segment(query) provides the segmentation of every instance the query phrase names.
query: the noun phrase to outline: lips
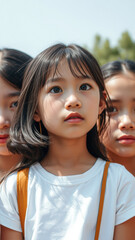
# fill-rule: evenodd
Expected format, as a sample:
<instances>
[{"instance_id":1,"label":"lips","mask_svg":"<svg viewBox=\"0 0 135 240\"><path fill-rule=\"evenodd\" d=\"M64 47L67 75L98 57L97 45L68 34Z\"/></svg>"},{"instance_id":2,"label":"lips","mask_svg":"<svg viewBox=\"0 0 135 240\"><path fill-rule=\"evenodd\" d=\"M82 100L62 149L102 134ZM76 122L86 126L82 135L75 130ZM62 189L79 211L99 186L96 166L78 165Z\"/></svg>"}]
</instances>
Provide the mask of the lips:
<instances>
[{"instance_id":1,"label":"lips","mask_svg":"<svg viewBox=\"0 0 135 240\"><path fill-rule=\"evenodd\" d=\"M131 144L135 143L135 137L131 135L125 135L121 136L121 137L117 139L119 143L124 144Z\"/></svg>"},{"instance_id":2,"label":"lips","mask_svg":"<svg viewBox=\"0 0 135 240\"><path fill-rule=\"evenodd\" d=\"M85 119L78 113L72 113L68 115L64 121L66 121L72 123L78 123L82 121L83 120Z\"/></svg>"},{"instance_id":3,"label":"lips","mask_svg":"<svg viewBox=\"0 0 135 240\"><path fill-rule=\"evenodd\" d=\"M8 134L3 134L5 135L0 135L0 143L4 143L2 144L6 143L7 140L9 136Z\"/></svg>"}]
</instances>

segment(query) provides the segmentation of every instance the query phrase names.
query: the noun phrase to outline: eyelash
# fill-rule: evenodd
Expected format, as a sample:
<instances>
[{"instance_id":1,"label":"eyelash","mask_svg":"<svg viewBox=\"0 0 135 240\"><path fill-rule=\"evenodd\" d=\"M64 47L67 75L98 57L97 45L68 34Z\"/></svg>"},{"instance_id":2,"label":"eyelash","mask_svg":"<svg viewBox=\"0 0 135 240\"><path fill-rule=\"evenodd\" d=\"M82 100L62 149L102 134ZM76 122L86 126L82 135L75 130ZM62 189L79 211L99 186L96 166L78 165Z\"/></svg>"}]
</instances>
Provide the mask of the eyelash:
<instances>
[{"instance_id":1,"label":"eyelash","mask_svg":"<svg viewBox=\"0 0 135 240\"><path fill-rule=\"evenodd\" d=\"M79 90L83 91L87 91L91 89L92 88L90 84L86 83L84 83L80 86ZM52 93L56 93L56 94L61 92L64 91L60 88L62 87L56 86L54 87L52 87L49 92ZM87 87L85 89L81 89L81 87L85 87L83 86Z\"/></svg>"}]
</instances>

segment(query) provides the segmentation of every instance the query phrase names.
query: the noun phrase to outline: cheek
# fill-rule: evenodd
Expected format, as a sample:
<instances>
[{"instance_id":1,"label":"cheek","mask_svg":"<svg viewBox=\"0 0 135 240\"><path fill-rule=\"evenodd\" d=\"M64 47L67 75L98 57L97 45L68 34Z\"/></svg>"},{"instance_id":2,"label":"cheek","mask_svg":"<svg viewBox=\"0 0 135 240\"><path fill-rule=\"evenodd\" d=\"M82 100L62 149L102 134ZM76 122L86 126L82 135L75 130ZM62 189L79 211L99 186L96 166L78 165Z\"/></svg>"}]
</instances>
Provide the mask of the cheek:
<instances>
[{"instance_id":1,"label":"cheek","mask_svg":"<svg viewBox=\"0 0 135 240\"><path fill-rule=\"evenodd\" d=\"M100 112L99 111L100 99L98 94L98 96L94 94L93 94L89 96L85 99L84 100L85 107L88 111L89 108L89 112L91 110L96 113Z\"/></svg>"},{"instance_id":2,"label":"cheek","mask_svg":"<svg viewBox=\"0 0 135 240\"><path fill-rule=\"evenodd\" d=\"M13 115L14 117L15 111L13 110L8 109L5 111L5 115L2 117L4 117L7 122L8 120L8 126L10 127L11 124L13 120Z\"/></svg>"},{"instance_id":3,"label":"cheek","mask_svg":"<svg viewBox=\"0 0 135 240\"><path fill-rule=\"evenodd\" d=\"M105 130L104 129L100 137L100 140L106 147L107 145L110 141L110 130L108 126Z\"/></svg>"},{"instance_id":4,"label":"cheek","mask_svg":"<svg viewBox=\"0 0 135 240\"><path fill-rule=\"evenodd\" d=\"M56 120L57 115L60 110L62 107L62 103L59 101L53 101L49 99L45 99L42 103L41 105L40 103L40 113L41 119L44 123L48 123L54 119Z\"/></svg>"},{"instance_id":5,"label":"cheek","mask_svg":"<svg viewBox=\"0 0 135 240\"><path fill-rule=\"evenodd\" d=\"M110 118L110 122L109 120L108 122L105 129L104 128L103 132L101 136L101 139L104 145L108 145L109 143L113 141L113 136L116 129L117 129L116 122L115 120Z\"/></svg>"},{"instance_id":6,"label":"cheek","mask_svg":"<svg viewBox=\"0 0 135 240\"><path fill-rule=\"evenodd\" d=\"M112 117L111 116L109 123L108 121L108 126L109 132L112 136L114 132L117 128L117 119L116 119Z\"/></svg>"}]
</instances>

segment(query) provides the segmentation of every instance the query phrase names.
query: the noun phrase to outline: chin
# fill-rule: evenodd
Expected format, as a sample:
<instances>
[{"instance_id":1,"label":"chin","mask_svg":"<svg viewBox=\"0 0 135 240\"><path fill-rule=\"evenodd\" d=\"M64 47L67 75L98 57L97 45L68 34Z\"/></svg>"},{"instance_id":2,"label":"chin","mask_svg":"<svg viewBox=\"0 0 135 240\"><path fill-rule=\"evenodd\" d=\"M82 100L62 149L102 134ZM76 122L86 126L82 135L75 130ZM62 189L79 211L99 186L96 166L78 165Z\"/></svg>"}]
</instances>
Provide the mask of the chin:
<instances>
[{"instance_id":1,"label":"chin","mask_svg":"<svg viewBox=\"0 0 135 240\"><path fill-rule=\"evenodd\" d=\"M127 151L124 151L120 152L116 152L115 155L122 158L130 158L135 157L135 152Z\"/></svg>"},{"instance_id":2,"label":"chin","mask_svg":"<svg viewBox=\"0 0 135 240\"><path fill-rule=\"evenodd\" d=\"M10 152L9 151L7 148L8 147L1 148L0 146L0 156L9 156L14 155Z\"/></svg>"}]
</instances>

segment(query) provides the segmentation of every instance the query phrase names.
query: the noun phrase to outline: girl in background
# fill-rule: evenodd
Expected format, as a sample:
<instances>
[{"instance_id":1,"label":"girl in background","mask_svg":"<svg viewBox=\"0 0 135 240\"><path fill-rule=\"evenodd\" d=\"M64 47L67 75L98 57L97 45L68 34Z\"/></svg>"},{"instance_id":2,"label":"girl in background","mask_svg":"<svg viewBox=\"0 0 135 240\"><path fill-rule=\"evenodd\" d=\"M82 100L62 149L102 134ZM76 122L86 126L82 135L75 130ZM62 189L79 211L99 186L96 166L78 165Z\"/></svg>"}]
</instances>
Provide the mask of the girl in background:
<instances>
[{"instance_id":1,"label":"girl in background","mask_svg":"<svg viewBox=\"0 0 135 240\"><path fill-rule=\"evenodd\" d=\"M15 110L17 105L18 98L20 94L20 89L21 89L24 72L26 67L28 63L32 58L28 55L20 51L14 49L10 49L4 48L5 49L0 49L0 179L2 178L4 174L17 164L20 160L20 156L18 154L14 155L10 152L8 151L7 146L7 140L9 137L9 131L14 113Z\"/></svg>"},{"instance_id":2,"label":"girl in background","mask_svg":"<svg viewBox=\"0 0 135 240\"><path fill-rule=\"evenodd\" d=\"M110 97L111 102L110 103L109 111L110 115L110 120L105 131L102 135L101 140L105 147L106 147L107 153L108 158L112 161L124 165L135 177L135 62L127 60L123 61L116 61L108 63L102 67L102 71L105 82L106 88Z\"/></svg>"},{"instance_id":3,"label":"girl in background","mask_svg":"<svg viewBox=\"0 0 135 240\"><path fill-rule=\"evenodd\" d=\"M90 53L84 49L76 45L71 45L57 44L44 51L31 61L26 71L23 86L13 124L10 137L11 139L8 145L9 149L14 153L22 155L22 160L18 170L29 167L28 186L27 209L25 218L24 235L25 240L45 239L50 240L67 240L71 239L78 240L83 240L94 239L96 226L104 167L106 163L106 159L101 150L99 140L96 122L100 114L101 131L104 129L106 109L107 109L106 96L103 78L98 63ZM99 239L110 240L133 240L135 233L135 206L134 202L135 196L135 178L122 166L117 164L111 163L109 167L101 226L99 235ZM17 172L13 172L5 181L1 186L0 213L2 228L2 240L14 239L21 240L23 239L18 209L16 188L17 178Z\"/></svg>"}]
</instances>

